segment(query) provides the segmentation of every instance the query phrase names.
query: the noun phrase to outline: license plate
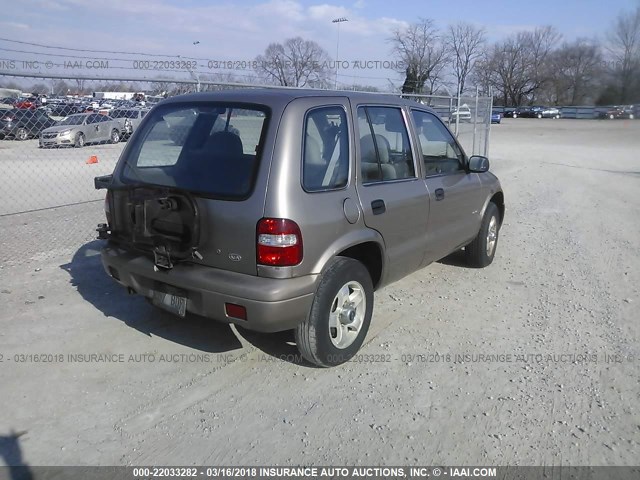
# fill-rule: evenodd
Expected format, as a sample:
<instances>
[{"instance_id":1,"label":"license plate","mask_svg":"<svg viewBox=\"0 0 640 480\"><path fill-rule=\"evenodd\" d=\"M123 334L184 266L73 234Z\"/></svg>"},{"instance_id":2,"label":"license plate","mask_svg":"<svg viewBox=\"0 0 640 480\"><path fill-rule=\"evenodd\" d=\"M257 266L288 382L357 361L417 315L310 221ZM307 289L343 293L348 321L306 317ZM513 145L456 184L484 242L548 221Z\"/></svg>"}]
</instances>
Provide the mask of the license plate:
<instances>
[{"instance_id":1,"label":"license plate","mask_svg":"<svg viewBox=\"0 0 640 480\"><path fill-rule=\"evenodd\" d=\"M186 313L187 298L172 294L162 292L154 291L153 300L154 305L155 305L179 316L184 317Z\"/></svg>"}]
</instances>

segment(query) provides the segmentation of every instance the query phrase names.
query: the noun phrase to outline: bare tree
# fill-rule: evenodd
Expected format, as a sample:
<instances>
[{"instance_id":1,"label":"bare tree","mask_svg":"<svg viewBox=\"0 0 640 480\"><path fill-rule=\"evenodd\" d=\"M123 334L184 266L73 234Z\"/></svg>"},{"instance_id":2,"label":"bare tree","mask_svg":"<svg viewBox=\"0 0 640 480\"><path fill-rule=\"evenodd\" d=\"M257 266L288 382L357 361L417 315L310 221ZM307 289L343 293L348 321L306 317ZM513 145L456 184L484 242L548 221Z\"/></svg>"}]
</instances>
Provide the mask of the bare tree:
<instances>
[{"instance_id":1,"label":"bare tree","mask_svg":"<svg viewBox=\"0 0 640 480\"><path fill-rule=\"evenodd\" d=\"M599 46L595 42L584 39L579 39L570 43L565 43L552 54L550 62L551 66L551 75L549 86L546 90L549 103L569 105L577 105L587 102L593 102L596 98L595 92L600 81L602 70L602 58Z\"/></svg>"},{"instance_id":2,"label":"bare tree","mask_svg":"<svg viewBox=\"0 0 640 480\"><path fill-rule=\"evenodd\" d=\"M620 101L624 103L632 99L632 95L631 90L640 74L640 4L633 12L622 12L617 18L612 29L608 34L609 46L609 50L614 61L614 67L612 72L618 81L620 92Z\"/></svg>"},{"instance_id":3,"label":"bare tree","mask_svg":"<svg viewBox=\"0 0 640 480\"><path fill-rule=\"evenodd\" d=\"M476 77L480 85L491 86L499 92L503 98L505 105L509 104L517 106L534 101L538 92L551 77L551 64L550 59L555 45L561 37L552 27L540 27L533 31L525 31L518 33L495 45L478 61Z\"/></svg>"},{"instance_id":4,"label":"bare tree","mask_svg":"<svg viewBox=\"0 0 640 480\"><path fill-rule=\"evenodd\" d=\"M481 57L486 41L484 28L480 28L468 23L461 22L457 24L449 27L445 40L450 57L459 92L463 92L467 78L473 69L477 60Z\"/></svg>"},{"instance_id":5,"label":"bare tree","mask_svg":"<svg viewBox=\"0 0 640 480\"><path fill-rule=\"evenodd\" d=\"M48 94L50 90L44 83L37 83L31 87L31 92L35 94Z\"/></svg>"},{"instance_id":6,"label":"bare tree","mask_svg":"<svg viewBox=\"0 0 640 480\"><path fill-rule=\"evenodd\" d=\"M305 40L299 36L286 40L284 44L272 43L266 49L264 54L256 58L258 73L268 81L279 85L301 87L309 86L316 87L327 87L329 83L330 69L330 57L320 45L313 41Z\"/></svg>"},{"instance_id":7,"label":"bare tree","mask_svg":"<svg viewBox=\"0 0 640 480\"><path fill-rule=\"evenodd\" d=\"M7 82L2 82L0 83L0 87L13 90L22 90L22 86L16 82L14 81L9 81Z\"/></svg>"},{"instance_id":8,"label":"bare tree","mask_svg":"<svg viewBox=\"0 0 640 480\"><path fill-rule=\"evenodd\" d=\"M59 95L66 95L71 92L70 91L70 86L63 80L58 80L60 81L56 81L53 88L54 94Z\"/></svg>"},{"instance_id":9,"label":"bare tree","mask_svg":"<svg viewBox=\"0 0 640 480\"><path fill-rule=\"evenodd\" d=\"M85 80L83 79L77 78L75 79L76 87L76 94L84 94L86 93L85 88Z\"/></svg>"},{"instance_id":10,"label":"bare tree","mask_svg":"<svg viewBox=\"0 0 640 480\"><path fill-rule=\"evenodd\" d=\"M392 52L402 60L406 77L402 89L402 93L425 93L425 85L428 80L432 79L441 73L443 65L447 62L447 50L433 21L429 19L420 19L420 21L402 29L396 29L390 39L393 46ZM428 94L433 91L436 82L431 82Z\"/></svg>"}]
</instances>

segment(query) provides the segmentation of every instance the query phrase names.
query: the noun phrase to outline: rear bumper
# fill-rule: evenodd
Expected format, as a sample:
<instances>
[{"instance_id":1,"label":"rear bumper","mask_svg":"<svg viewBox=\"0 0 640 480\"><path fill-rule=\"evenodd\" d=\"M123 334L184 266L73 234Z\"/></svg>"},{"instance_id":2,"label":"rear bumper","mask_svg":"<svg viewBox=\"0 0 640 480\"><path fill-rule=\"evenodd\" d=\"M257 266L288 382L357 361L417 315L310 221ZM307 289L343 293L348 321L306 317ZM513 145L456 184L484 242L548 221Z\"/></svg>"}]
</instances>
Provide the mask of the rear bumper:
<instances>
[{"instance_id":1,"label":"rear bumper","mask_svg":"<svg viewBox=\"0 0 640 480\"><path fill-rule=\"evenodd\" d=\"M151 298L155 290L161 289L163 285L168 285L188 292L187 311L222 322L239 324L247 329L264 332L275 332L294 328L308 315L320 275L311 275L288 279L273 279L226 271L194 264L178 264L168 272L155 272L152 259L109 244L102 249L102 261L107 273L122 285L131 288L137 293ZM225 302L245 306L247 313L247 321L228 317L225 312Z\"/></svg>"}]
</instances>

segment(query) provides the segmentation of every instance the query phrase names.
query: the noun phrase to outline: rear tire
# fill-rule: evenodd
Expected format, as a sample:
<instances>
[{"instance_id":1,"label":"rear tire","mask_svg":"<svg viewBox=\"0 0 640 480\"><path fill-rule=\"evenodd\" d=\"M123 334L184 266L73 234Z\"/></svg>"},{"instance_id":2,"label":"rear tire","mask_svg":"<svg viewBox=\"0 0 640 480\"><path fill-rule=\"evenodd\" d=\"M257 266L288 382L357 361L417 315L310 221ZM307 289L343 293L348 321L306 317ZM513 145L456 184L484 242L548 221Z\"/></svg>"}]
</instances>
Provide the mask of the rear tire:
<instances>
[{"instance_id":1,"label":"rear tire","mask_svg":"<svg viewBox=\"0 0 640 480\"><path fill-rule=\"evenodd\" d=\"M490 202L487 207L478 234L474 240L465 247L465 254L469 265L478 268L482 268L491 264L494 258L497 247L500 224L500 214L496 204Z\"/></svg>"},{"instance_id":2,"label":"rear tire","mask_svg":"<svg viewBox=\"0 0 640 480\"><path fill-rule=\"evenodd\" d=\"M364 341L370 324L373 308L373 285L369 272L361 262L347 257L336 257L323 275L317 290L308 317L295 328L295 340L299 351L306 360L320 367L336 366L349 360L357 353Z\"/></svg>"},{"instance_id":3,"label":"rear tire","mask_svg":"<svg viewBox=\"0 0 640 480\"><path fill-rule=\"evenodd\" d=\"M118 131L119 130L113 129L110 136L110 143L115 144L119 143L120 141L120 135Z\"/></svg>"}]
</instances>

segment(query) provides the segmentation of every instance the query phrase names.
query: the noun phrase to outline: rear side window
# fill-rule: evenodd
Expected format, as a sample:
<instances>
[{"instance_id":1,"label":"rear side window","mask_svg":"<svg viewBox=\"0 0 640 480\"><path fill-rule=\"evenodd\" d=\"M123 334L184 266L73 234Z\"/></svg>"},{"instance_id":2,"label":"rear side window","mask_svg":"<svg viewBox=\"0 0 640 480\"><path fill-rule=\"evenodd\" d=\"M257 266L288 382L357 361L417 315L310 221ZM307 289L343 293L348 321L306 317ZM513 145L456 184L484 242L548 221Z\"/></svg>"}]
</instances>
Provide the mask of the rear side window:
<instances>
[{"instance_id":1,"label":"rear side window","mask_svg":"<svg viewBox=\"0 0 640 480\"><path fill-rule=\"evenodd\" d=\"M311 110L306 116L303 146L303 186L306 191L318 191L343 188L347 185L349 169L348 131L345 111L340 107L325 107Z\"/></svg>"},{"instance_id":2,"label":"rear side window","mask_svg":"<svg viewBox=\"0 0 640 480\"><path fill-rule=\"evenodd\" d=\"M415 178L415 169L407 129L400 109L393 107L358 107L358 122L360 137L360 153L362 180L364 184L384 181L389 181L401 179Z\"/></svg>"},{"instance_id":3,"label":"rear side window","mask_svg":"<svg viewBox=\"0 0 640 480\"><path fill-rule=\"evenodd\" d=\"M126 183L140 183L177 188L217 198L234 199L246 198L252 189L259 160L258 153L268 117L266 108L222 104L168 104L154 111L135 140L127 156L123 158L122 180Z\"/></svg>"}]
</instances>

